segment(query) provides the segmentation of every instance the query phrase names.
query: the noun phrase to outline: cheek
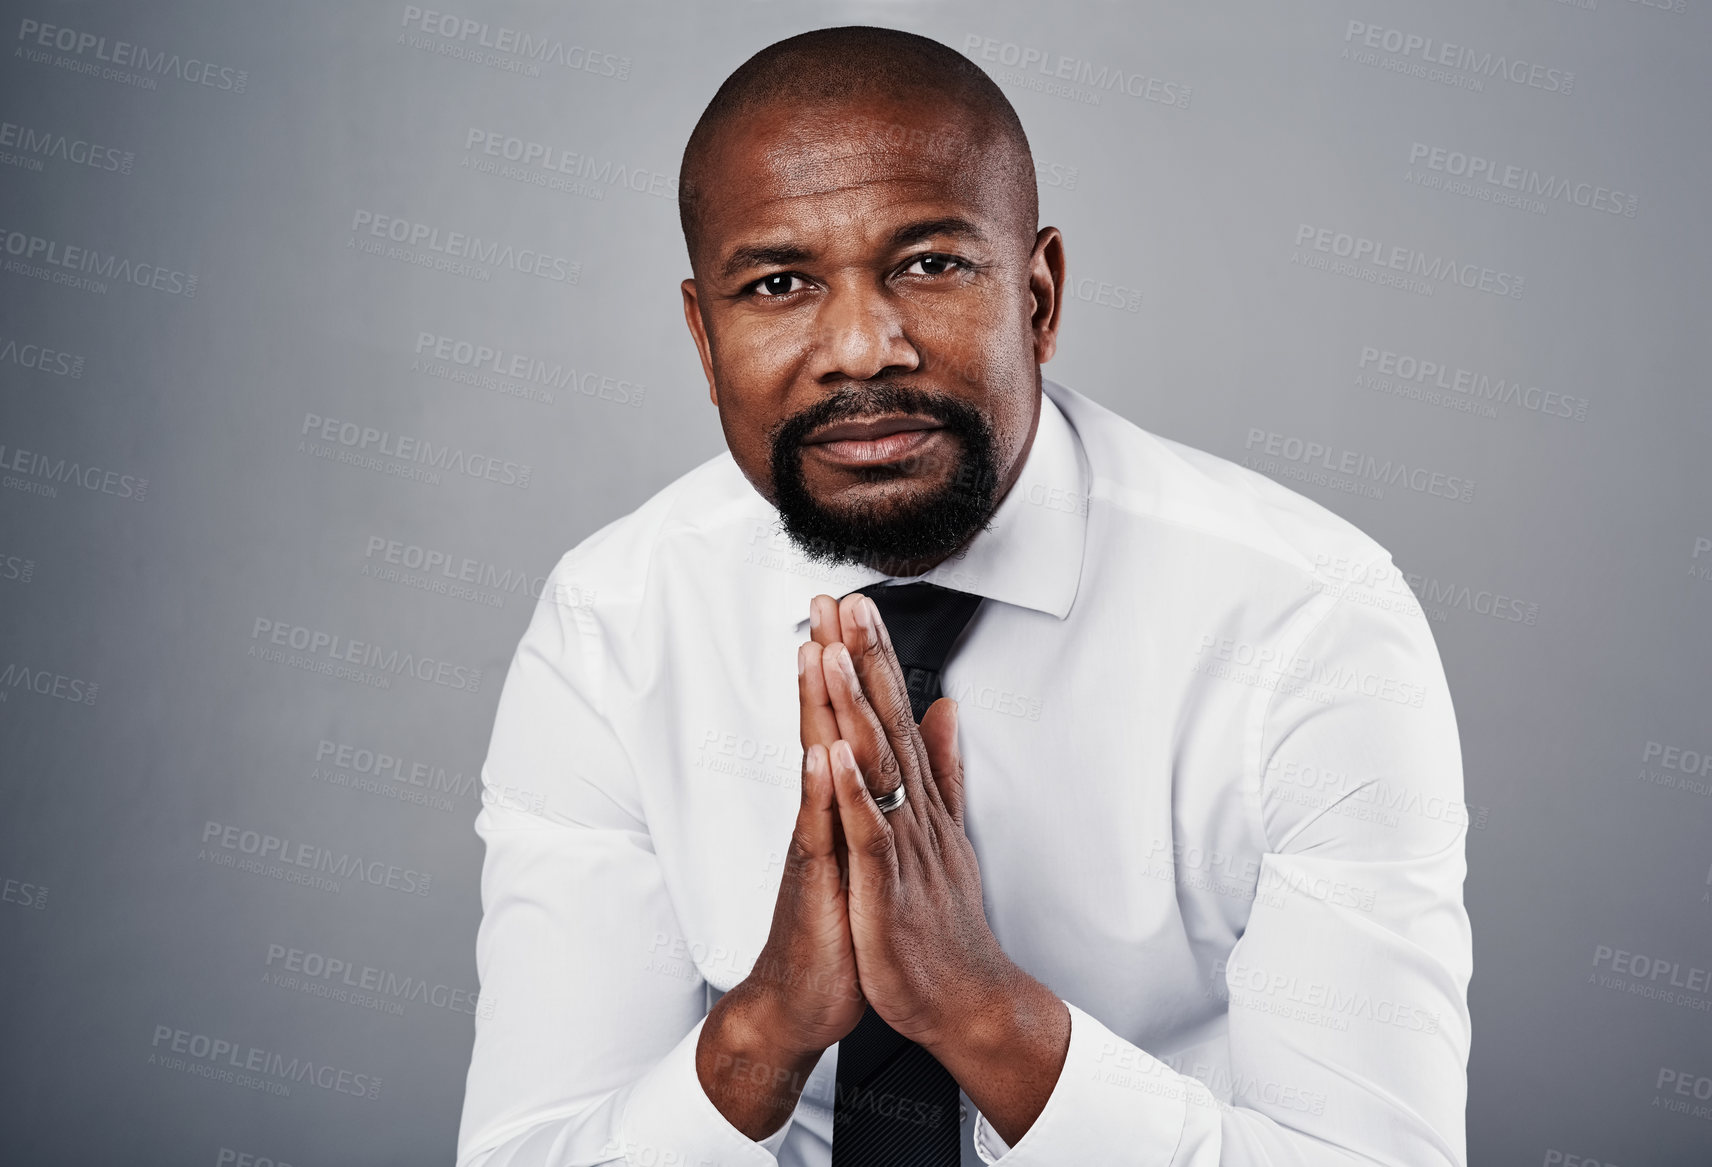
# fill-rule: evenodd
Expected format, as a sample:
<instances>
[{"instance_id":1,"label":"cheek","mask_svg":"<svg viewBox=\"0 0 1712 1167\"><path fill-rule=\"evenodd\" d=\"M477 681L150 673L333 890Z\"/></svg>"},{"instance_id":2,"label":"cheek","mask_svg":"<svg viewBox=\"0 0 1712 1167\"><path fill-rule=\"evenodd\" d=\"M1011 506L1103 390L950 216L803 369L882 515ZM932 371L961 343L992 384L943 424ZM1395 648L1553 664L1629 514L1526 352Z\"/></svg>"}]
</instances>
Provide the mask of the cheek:
<instances>
[{"instance_id":1,"label":"cheek","mask_svg":"<svg viewBox=\"0 0 1712 1167\"><path fill-rule=\"evenodd\" d=\"M1033 420L1033 389L1030 385L1026 392L1007 392L1002 401L996 401L990 409L989 416L994 429L994 438L1001 469L1012 466L1021 454Z\"/></svg>"},{"instance_id":2,"label":"cheek","mask_svg":"<svg viewBox=\"0 0 1712 1167\"><path fill-rule=\"evenodd\" d=\"M722 393L720 398L719 419L728 450L743 475L764 497L772 498L771 447L764 436L775 420L750 411L742 404L734 404L735 396Z\"/></svg>"},{"instance_id":3,"label":"cheek","mask_svg":"<svg viewBox=\"0 0 1712 1167\"><path fill-rule=\"evenodd\" d=\"M721 330L713 346L713 365L720 423L729 450L745 475L765 494L770 483L771 447L766 436L785 416L796 361L791 344L774 342L752 330Z\"/></svg>"},{"instance_id":4,"label":"cheek","mask_svg":"<svg viewBox=\"0 0 1712 1167\"><path fill-rule=\"evenodd\" d=\"M1013 296L998 294L988 297L972 297L961 302L932 305L933 310L919 313L912 330L922 347L938 359L936 363L966 388L980 387L991 393L1002 392L1022 382L1033 383L1033 337L1029 330L1026 304L1019 307Z\"/></svg>"},{"instance_id":5,"label":"cheek","mask_svg":"<svg viewBox=\"0 0 1712 1167\"><path fill-rule=\"evenodd\" d=\"M715 378L723 393L729 389L746 397L783 392L808 353L809 339L805 321L796 319L760 320L738 318L719 327L712 338L712 350Z\"/></svg>"}]
</instances>

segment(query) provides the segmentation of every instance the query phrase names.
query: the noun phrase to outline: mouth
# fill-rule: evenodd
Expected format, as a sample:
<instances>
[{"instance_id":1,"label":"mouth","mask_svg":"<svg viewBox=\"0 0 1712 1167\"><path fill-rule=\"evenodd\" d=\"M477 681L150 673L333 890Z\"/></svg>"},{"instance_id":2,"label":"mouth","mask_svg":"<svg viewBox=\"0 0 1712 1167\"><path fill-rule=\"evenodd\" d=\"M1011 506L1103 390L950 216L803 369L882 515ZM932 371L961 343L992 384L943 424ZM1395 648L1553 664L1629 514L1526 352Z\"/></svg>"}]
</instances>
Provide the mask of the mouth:
<instances>
[{"instance_id":1,"label":"mouth","mask_svg":"<svg viewBox=\"0 0 1712 1167\"><path fill-rule=\"evenodd\" d=\"M939 437L944 428L939 421L918 416L894 414L875 418L836 423L819 429L803 441L803 446L817 455L838 464L851 467L879 465L921 452Z\"/></svg>"}]
</instances>

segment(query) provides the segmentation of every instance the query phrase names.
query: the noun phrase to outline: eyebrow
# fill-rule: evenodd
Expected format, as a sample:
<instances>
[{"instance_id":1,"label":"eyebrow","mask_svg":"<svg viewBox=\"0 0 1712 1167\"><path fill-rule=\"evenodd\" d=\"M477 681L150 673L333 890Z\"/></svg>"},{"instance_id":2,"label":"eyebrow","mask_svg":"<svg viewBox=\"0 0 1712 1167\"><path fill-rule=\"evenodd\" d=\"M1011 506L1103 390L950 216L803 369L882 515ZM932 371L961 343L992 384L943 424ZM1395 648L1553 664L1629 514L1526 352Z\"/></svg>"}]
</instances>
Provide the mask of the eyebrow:
<instances>
[{"instance_id":1,"label":"eyebrow","mask_svg":"<svg viewBox=\"0 0 1712 1167\"><path fill-rule=\"evenodd\" d=\"M972 221L956 216L948 216L904 225L894 232L890 240L892 247L902 247L937 236L957 236L984 241L984 235Z\"/></svg>"},{"instance_id":2,"label":"eyebrow","mask_svg":"<svg viewBox=\"0 0 1712 1167\"><path fill-rule=\"evenodd\" d=\"M791 244L740 247L731 254L723 266L721 274L725 278L731 278L750 268L788 266L805 262L813 257L813 253L806 248Z\"/></svg>"},{"instance_id":3,"label":"eyebrow","mask_svg":"<svg viewBox=\"0 0 1712 1167\"><path fill-rule=\"evenodd\" d=\"M722 267L722 278L732 278L749 269L763 267L786 267L811 260L815 255L810 249L794 244L742 246L731 253ZM956 216L948 216L907 224L894 231L889 241L891 248L899 248L938 236L957 236L983 241L985 236L972 221Z\"/></svg>"}]
</instances>

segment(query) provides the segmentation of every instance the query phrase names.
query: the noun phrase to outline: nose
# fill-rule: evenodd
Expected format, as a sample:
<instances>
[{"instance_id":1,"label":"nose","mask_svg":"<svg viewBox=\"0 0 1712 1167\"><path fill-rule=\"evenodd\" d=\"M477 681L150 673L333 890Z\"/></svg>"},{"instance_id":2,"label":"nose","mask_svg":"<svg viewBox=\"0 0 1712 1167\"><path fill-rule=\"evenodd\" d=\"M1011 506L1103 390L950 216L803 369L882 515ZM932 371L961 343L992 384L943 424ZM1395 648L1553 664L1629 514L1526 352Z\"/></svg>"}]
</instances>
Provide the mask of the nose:
<instances>
[{"instance_id":1,"label":"nose","mask_svg":"<svg viewBox=\"0 0 1712 1167\"><path fill-rule=\"evenodd\" d=\"M903 313L898 303L881 288L870 286L834 287L818 314L816 342L812 360L813 373L820 382L865 381L890 374L914 371L921 365L921 355L907 334Z\"/></svg>"}]
</instances>

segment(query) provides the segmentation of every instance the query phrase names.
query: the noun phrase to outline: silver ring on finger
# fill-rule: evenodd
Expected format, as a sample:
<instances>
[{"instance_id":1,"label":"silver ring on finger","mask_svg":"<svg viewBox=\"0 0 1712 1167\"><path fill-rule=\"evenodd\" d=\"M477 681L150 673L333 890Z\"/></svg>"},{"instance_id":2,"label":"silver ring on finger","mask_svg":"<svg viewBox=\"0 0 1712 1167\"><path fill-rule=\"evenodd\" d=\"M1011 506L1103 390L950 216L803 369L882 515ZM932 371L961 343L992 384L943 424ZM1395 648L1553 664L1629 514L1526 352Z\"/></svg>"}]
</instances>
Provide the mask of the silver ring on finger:
<instances>
[{"instance_id":1,"label":"silver ring on finger","mask_svg":"<svg viewBox=\"0 0 1712 1167\"><path fill-rule=\"evenodd\" d=\"M899 786L889 794L875 797L875 803L882 812L889 812L903 805L907 798L906 786L900 782Z\"/></svg>"}]
</instances>

